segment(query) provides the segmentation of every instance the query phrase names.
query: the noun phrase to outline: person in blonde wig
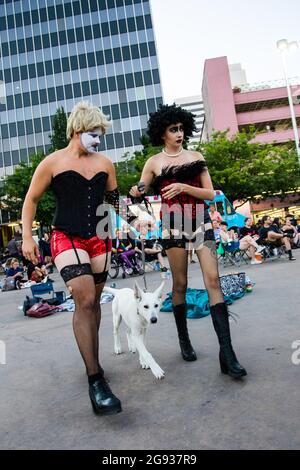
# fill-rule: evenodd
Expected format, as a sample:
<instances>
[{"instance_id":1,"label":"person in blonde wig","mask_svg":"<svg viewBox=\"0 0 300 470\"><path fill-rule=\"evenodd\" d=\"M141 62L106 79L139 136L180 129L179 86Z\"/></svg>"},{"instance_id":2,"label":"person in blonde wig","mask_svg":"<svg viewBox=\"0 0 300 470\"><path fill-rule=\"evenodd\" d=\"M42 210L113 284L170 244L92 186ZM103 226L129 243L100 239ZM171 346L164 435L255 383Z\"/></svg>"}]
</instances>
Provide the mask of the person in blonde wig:
<instances>
[{"instance_id":1,"label":"person in blonde wig","mask_svg":"<svg viewBox=\"0 0 300 470\"><path fill-rule=\"evenodd\" d=\"M76 105L68 118L67 127L68 146L49 155L40 163L35 172L23 206L22 220L23 226L23 255L36 264L39 254L38 248L32 237L32 226L38 202L47 189L51 187L56 198L57 205L53 223L54 229L51 236L51 251L55 264L72 295L76 306L73 319L73 328L79 349L85 364L89 385L89 394L94 411L101 414L113 414L121 411L121 402L112 392L104 377L103 370L99 362L99 346L98 333L101 319L100 296L106 280L111 250L111 240L108 235L100 237L96 232L96 228L101 218L96 210L105 202L112 204L118 212L119 197L114 166L110 160L97 149L102 137L110 126L110 122L100 109L84 101Z\"/></svg>"}]
</instances>

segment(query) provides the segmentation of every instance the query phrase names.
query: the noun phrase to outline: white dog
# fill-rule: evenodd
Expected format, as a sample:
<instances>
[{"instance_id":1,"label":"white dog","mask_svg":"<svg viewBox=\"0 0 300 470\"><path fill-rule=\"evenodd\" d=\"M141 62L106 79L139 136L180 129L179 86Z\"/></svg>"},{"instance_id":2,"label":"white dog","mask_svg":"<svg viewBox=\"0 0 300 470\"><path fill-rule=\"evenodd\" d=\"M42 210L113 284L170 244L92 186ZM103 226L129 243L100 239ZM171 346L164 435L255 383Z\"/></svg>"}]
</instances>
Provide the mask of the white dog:
<instances>
[{"instance_id":1,"label":"white dog","mask_svg":"<svg viewBox=\"0 0 300 470\"><path fill-rule=\"evenodd\" d=\"M134 290L129 288L117 289L104 287L104 291L108 292L114 295L112 306L114 334L114 348L115 354L121 354L122 352L119 331L120 324L123 318L126 325L128 345L129 351L135 353L137 349L139 353L139 360L142 368L146 369L150 368L152 372L157 379L162 379L164 376L164 372L154 359L145 346L146 332L148 325L156 323L162 302L162 291L164 286L164 282L153 292L144 292L136 282Z\"/></svg>"}]
</instances>

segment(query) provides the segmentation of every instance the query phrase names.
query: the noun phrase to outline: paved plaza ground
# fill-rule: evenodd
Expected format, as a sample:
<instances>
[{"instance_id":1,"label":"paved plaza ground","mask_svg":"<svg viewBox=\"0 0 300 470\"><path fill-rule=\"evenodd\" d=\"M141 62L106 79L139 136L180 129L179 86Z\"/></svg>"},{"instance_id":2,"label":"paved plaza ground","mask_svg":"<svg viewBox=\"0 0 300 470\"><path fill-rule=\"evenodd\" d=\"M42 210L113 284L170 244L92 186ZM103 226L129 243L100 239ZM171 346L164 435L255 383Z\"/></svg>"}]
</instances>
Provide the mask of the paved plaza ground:
<instances>
[{"instance_id":1,"label":"paved plaza ground","mask_svg":"<svg viewBox=\"0 0 300 470\"><path fill-rule=\"evenodd\" d=\"M235 302L231 309L239 315L238 324L231 323L233 342L238 358L248 371L248 376L242 381L236 381L219 373L217 340L209 317L189 321L190 335L198 357L197 362L187 363L181 359L172 313L161 313L158 323L149 327L149 349L167 374L164 380L158 382L150 371L140 370L137 356L127 353L124 327L122 337L125 353L117 357L113 353L111 303L102 306L103 316L101 330L101 359L113 391L122 400L123 412L114 416L99 417L93 414L88 395L87 378L72 332L72 313L65 312L41 319L26 318L17 307L23 303L25 291L0 292L0 340L5 341L7 350L7 365L0 365L0 449L176 449L300 449L300 366L292 363L292 342L300 339L300 249L294 253L298 260L291 262L283 260L268 261L262 265L242 267L256 284L253 292ZM189 287L203 288L202 274L197 263L189 267ZM152 272L147 275L149 289L156 287L160 281L160 273ZM116 287L132 286L133 279L119 279ZM59 290L64 286L58 275L54 274L55 288ZM164 292L170 292L171 281L167 280Z\"/></svg>"}]
</instances>

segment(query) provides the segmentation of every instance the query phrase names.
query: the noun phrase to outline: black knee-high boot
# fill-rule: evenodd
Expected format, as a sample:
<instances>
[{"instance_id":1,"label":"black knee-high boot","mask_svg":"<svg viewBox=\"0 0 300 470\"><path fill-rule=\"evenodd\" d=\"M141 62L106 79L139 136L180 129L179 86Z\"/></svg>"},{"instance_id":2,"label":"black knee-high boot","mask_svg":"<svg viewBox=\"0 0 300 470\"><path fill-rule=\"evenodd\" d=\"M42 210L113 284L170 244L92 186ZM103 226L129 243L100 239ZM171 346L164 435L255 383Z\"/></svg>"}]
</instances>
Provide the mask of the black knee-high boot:
<instances>
[{"instance_id":1,"label":"black knee-high boot","mask_svg":"<svg viewBox=\"0 0 300 470\"><path fill-rule=\"evenodd\" d=\"M226 303L218 303L210 308L211 315L213 323L219 342L220 346L220 350L219 355L220 365L222 373L227 374L234 378L239 378L247 375L246 371L239 363L232 347L230 333L229 320L229 316Z\"/></svg>"},{"instance_id":2,"label":"black knee-high boot","mask_svg":"<svg viewBox=\"0 0 300 470\"><path fill-rule=\"evenodd\" d=\"M174 306L173 304L173 311L177 328L179 340L182 356L185 361L195 361L197 358L196 354L191 344L188 333L187 324L187 319L186 304L181 304Z\"/></svg>"}]
</instances>

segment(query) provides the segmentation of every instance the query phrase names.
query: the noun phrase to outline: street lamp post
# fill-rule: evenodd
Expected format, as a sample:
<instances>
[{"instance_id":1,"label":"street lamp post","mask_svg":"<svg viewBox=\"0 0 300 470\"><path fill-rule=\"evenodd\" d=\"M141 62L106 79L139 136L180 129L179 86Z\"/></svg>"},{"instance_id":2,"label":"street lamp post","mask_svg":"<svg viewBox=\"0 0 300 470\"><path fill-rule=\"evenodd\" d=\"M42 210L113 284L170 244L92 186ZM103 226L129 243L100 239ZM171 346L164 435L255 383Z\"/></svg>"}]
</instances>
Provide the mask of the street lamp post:
<instances>
[{"instance_id":1,"label":"street lamp post","mask_svg":"<svg viewBox=\"0 0 300 470\"><path fill-rule=\"evenodd\" d=\"M281 53L282 61L288 96L289 105L290 109L292 123L294 134L296 150L298 158L299 164L300 167L300 156L299 137L297 125L294 108L292 97L291 88L289 82L287 68L286 55L285 55L288 50L297 49L299 44L295 41L289 42L285 39L280 39L282 40L277 41L277 47Z\"/></svg>"}]
</instances>

